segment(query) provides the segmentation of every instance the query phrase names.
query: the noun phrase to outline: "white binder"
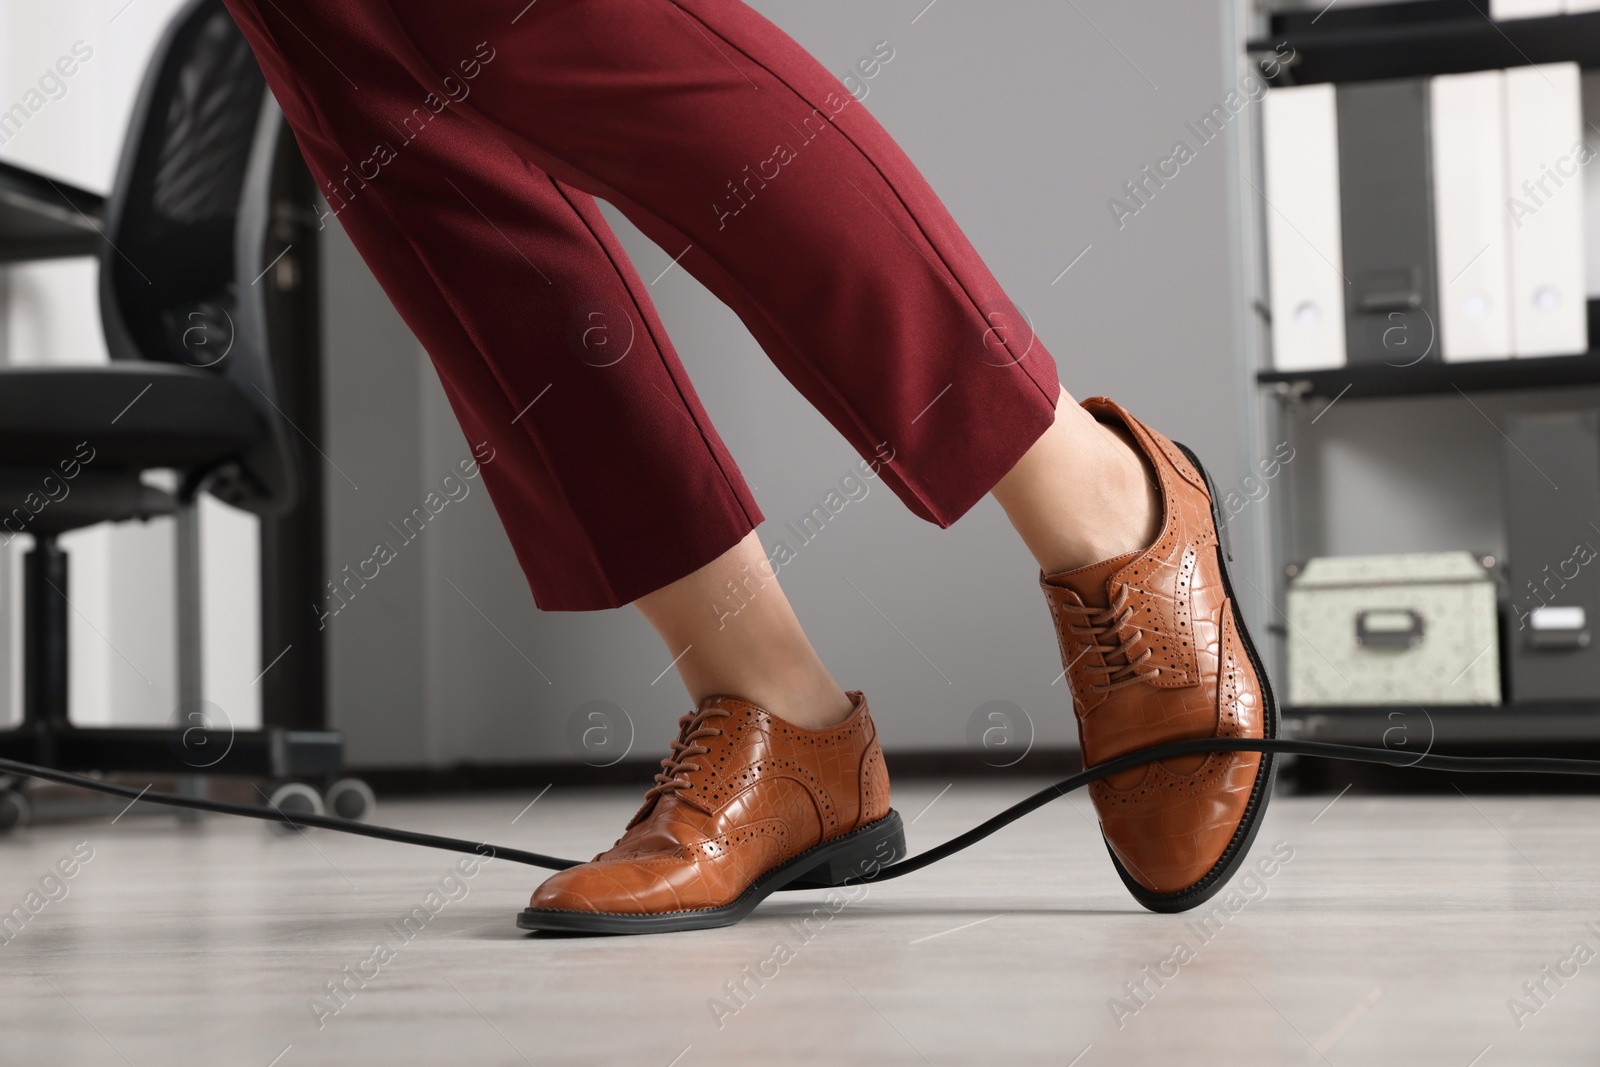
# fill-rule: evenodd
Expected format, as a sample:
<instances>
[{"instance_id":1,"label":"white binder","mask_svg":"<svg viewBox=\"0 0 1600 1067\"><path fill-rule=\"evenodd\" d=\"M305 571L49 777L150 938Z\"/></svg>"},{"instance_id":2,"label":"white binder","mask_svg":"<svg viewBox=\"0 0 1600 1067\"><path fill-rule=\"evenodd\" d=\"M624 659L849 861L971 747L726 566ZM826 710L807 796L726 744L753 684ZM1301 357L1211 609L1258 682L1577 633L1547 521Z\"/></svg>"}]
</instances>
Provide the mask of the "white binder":
<instances>
[{"instance_id":1,"label":"white binder","mask_svg":"<svg viewBox=\"0 0 1600 1067\"><path fill-rule=\"evenodd\" d=\"M1487 71L1434 77L1430 87L1439 324L1442 359L1450 361L1509 358L1513 352L1505 175L1504 72Z\"/></svg>"},{"instance_id":2,"label":"white binder","mask_svg":"<svg viewBox=\"0 0 1600 1067\"><path fill-rule=\"evenodd\" d=\"M1590 299L1600 297L1600 168L1594 165L1600 161L1600 85L1600 71L1585 71L1581 77L1581 98L1580 111L1584 120L1583 135L1590 154L1590 163L1585 165L1582 181L1584 190L1585 256L1585 271L1587 294ZM1594 0L1598 10L1600 10L1600 0Z\"/></svg>"},{"instance_id":3,"label":"white binder","mask_svg":"<svg viewBox=\"0 0 1600 1067\"><path fill-rule=\"evenodd\" d=\"M1563 0L1490 0L1490 14L1495 21L1556 15L1563 13ZM1569 5L1574 0L1565 0Z\"/></svg>"},{"instance_id":4,"label":"white binder","mask_svg":"<svg viewBox=\"0 0 1600 1067\"><path fill-rule=\"evenodd\" d=\"M1579 69L1574 63L1513 68L1504 72L1507 160L1507 207L1510 251L1514 353L1519 356L1576 354L1587 350L1586 284L1584 266L1584 212L1582 124Z\"/></svg>"},{"instance_id":5,"label":"white binder","mask_svg":"<svg viewBox=\"0 0 1600 1067\"><path fill-rule=\"evenodd\" d=\"M1311 370L1345 365L1345 322L1335 90L1331 83L1270 89L1263 102L1263 146L1273 353L1277 370Z\"/></svg>"}]
</instances>

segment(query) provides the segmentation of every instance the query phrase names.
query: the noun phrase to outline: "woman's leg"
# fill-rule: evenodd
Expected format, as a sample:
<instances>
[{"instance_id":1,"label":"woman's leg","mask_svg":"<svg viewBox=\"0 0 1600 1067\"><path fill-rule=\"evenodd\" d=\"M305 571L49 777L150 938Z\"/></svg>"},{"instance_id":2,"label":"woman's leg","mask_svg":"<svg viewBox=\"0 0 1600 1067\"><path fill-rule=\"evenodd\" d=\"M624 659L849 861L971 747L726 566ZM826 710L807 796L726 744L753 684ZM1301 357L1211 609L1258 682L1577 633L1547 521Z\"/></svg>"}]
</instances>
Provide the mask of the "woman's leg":
<instances>
[{"instance_id":1,"label":"woman's leg","mask_svg":"<svg viewBox=\"0 0 1600 1067\"><path fill-rule=\"evenodd\" d=\"M1111 402L1095 397L1083 406L1106 430L1056 417L1061 393L1053 362L916 169L877 123L798 45L738 0L482 0L465 11L429 0L227 0L247 25L267 72L304 143L354 112L345 134L405 125L403 66L417 91L440 87L461 114L566 188L606 197L739 314L777 366L866 458L914 513L947 526L1012 473L998 495L1045 568L1090 560L1045 579L1088 761L1174 737L1263 732L1263 684L1226 586L1206 484L1188 457ZM838 729L814 734L743 701L709 698L685 721L657 786L619 845L595 864L555 876L536 895L539 925L618 907L651 915L758 887L799 841L848 842L890 819L874 729L858 693ZM676 518L712 532L650 562L661 587L712 564L759 519L670 357L657 342L650 371L667 373L678 400L654 408L643 390L576 389L581 417L556 428L571 409L538 412L542 427L517 440L525 468L555 483L528 493L573 528L567 551L587 549L569 606L594 606L617 594L616 575L640 585L639 531ZM1212 894L1240 859L1261 811L1265 762L1226 755L1195 766L1153 765L1134 789L1099 789L1095 799L1128 887L1152 908L1188 907ZM411 156L406 179L368 178L389 208L389 223L436 269L414 297L423 319L444 318L477 349L467 375L495 368L500 395L480 375L456 410L506 407L505 377L525 370L525 349L472 334L516 321L483 290L500 280L462 261L494 242L443 187L464 160ZM682 477L651 494L643 525L615 489L642 481L583 455L580 444L615 431L626 444L610 451ZM532 225L518 254L569 307L590 294L571 287L560 254L583 243L580 228L561 225L552 239ZM636 276L622 266L600 283L626 282L628 306L601 312L606 337L622 322L660 333ZM484 174L482 222L518 226L515 168ZM1141 550L1154 502L1129 489L1118 434L1141 456L1159 493L1160 531ZM651 606L664 637L693 645L678 590ZM526 532L507 521L537 588L538 524ZM357 102L377 72L396 93L364 111ZM509 307L529 303L529 274L514 263ZM325 178L355 141L337 139L318 176ZM725 517L703 524L690 501L697 493ZM697 662L703 685L726 667ZM668 424L688 410L695 435ZM610 394L624 401L611 411L591 403ZM1088 507L1062 504L1092 489ZM832 683L813 679L826 704Z\"/></svg>"},{"instance_id":2,"label":"woman's leg","mask_svg":"<svg viewBox=\"0 0 1600 1067\"><path fill-rule=\"evenodd\" d=\"M947 525L980 498L1050 424L1058 390L1054 364L917 171L879 125L804 51L741 3L593 0L477 4L465 12L430 3L231 0L340 219L433 357L468 436L490 438L502 460L485 475L541 607L586 608L636 601L664 637L696 699L715 690L763 694L799 721L827 721L845 710L839 688L822 670L777 588L699 641L705 605L687 591L708 585L721 600L724 567L761 516L694 397L640 283L586 193L606 194L740 314L775 361L919 515ZM652 551L633 543L648 529Z\"/></svg>"},{"instance_id":3,"label":"woman's leg","mask_svg":"<svg viewBox=\"0 0 1600 1067\"><path fill-rule=\"evenodd\" d=\"M1152 544L1159 529L1162 510L1159 489L1149 467L1125 431L1096 420L1062 388L1055 420L1010 472L997 483L992 493L1046 575L1079 568Z\"/></svg>"},{"instance_id":4,"label":"woman's leg","mask_svg":"<svg viewBox=\"0 0 1600 1067\"><path fill-rule=\"evenodd\" d=\"M253 48L329 206L322 225L342 227L428 354L470 445L488 444L495 458L480 469L538 605L547 610L588 610L625 605L709 563L740 542L761 520L761 512L698 399L650 299L650 288L631 264L591 196L539 170L462 112L461 105L508 57L470 46L461 58L475 70L424 85L396 60L364 8L347 0L226 0ZM379 364L368 371L375 376L398 371Z\"/></svg>"},{"instance_id":5,"label":"woman's leg","mask_svg":"<svg viewBox=\"0 0 1600 1067\"><path fill-rule=\"evenodd\" d=\"M736 695L802 727L823 727L843 721L852 711L852 702L822 664L801 627L754 532L710 564L634 602L672 652L680 676L696 706L714 695ZM729 589L737 591L738 611L728 610Z\"/></svg>"},{"instance_id":6,"label":"woman's leg","mask_svg":"<svg viewBox=\"0 0 1600 1067\"><path fill-rule=\"evenodd\" d=\"M323 25L327 8L360 10L370 33L425 85L460 77L460 57L493 53L456 108L560 182L609 201L740 316L778 368L866 459L913 512L942 526L952 523L993 488L1052 422L1060 385L1053 360L916 167L860 102L793 40L738 0L480 0L465 8L423 0L325 0L319 5L277 3ZM323 62L309 48L304 63Z\"/></svg>"},{"instance_id":7,"label":"woman's leg","mask_svg":"<svg viewBox=\"0 0 1600 1067\"><path fill-rule=\"evenodd\" d=\"M791 721L808 726L826 726L846 718L852 704L813 650L774 575L755 533L708 565L635 602L677 659L679 674L695 703L715 694L738 694ZM1076 569L1150 545L1159 531L1162 510L1159 487L1149 467L1125 431L1094 419L1062 388L1055 421L992 491L1046 575ZM737 590L738 613L726 611L729 589Z\"/></svg>"},{"instance_id":8,"label":"woman's leg","mask_svg":"<svg viewBox=\"0 0 1600 1067\"><path fill-rule=\"evenodd\" d=\"M587 194L538 168L457 107L502 59L486 44L449 80L419 80L395 62L382 5L336 0L229 0L341 224L431 356L467 438L494 447L483 474L539 602L546 608L597 608L635 601L667 641L695 701L640 812L602 861L561 873L541 885L522 923L535 927L656 930L734 922L769 891L798 877L827 884L893 860L904 848L873 721L860 692L843 693L820 666L750 532L761 515L695 398L639 278ZM741 590L739 610L727 607L728 581Z\"/></svg>"}]
</instances>

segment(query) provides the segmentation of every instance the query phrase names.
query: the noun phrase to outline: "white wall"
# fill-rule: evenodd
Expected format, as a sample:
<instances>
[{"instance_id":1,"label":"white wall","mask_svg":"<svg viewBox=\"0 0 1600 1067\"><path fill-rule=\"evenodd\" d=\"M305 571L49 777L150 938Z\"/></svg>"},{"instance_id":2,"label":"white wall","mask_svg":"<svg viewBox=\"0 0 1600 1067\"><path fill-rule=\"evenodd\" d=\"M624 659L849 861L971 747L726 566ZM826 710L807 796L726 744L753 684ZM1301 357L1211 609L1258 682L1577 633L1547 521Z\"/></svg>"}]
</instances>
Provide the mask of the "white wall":
<instances>
[{"instance_id":1,"label":"white wall","mask_svg":"<svg viewBox=\"0 0 1600 1067\"><path fill-rule=\"evenodd\" d=\"M0 159L103 193L109 192L134 96L157 38L180 0L51 0L50 4L7 0L0 4L0 110L19 102L38 108L0 148ZM81 530L61 538L71 558L71 715L82 724L154 724L170 721L175 709L172 521ZM256 522L212 500L202 510L209 636L203 670L206 698L224 709L236 727L259 724L259 691L251 684L259 668ZM0 357L13 364L89 364L107 361L98 312L95 262L81 259L11 267L0 295ZM0 715L20 716L20 560L29 539L20 537L0 552L0 697ZM37 97L41 76L79 41L92 51L71 77Z\"/></svg>"}]
</instances>

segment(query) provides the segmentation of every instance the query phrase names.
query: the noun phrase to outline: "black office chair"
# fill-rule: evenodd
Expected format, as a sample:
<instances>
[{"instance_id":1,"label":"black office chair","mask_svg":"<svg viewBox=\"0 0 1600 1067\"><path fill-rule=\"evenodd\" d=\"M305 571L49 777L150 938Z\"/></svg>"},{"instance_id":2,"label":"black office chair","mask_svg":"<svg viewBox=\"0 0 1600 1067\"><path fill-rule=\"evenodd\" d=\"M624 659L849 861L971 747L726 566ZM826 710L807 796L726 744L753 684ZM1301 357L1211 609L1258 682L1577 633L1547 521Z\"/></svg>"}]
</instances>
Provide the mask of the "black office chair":
<instances>
[{"instance_id":1,"label":"black office chair","mask_svg":"<svg viewBox=\"0 0 1600 1067\"><path fill-rule=\"evenodd\" d=\"M165 31L139 93L105 218L99 254L99 297L110 365L0 367L0 532L32 536L25 563L24 720L21 730L0 733L0 755L66 769L253 774L280 777L336 771L342 758L338 734L269 730L245 733L194 717L198 696L198 529L196 497L202 491L266 517L296 504L298 457L294 434L276 400L267 294L286 243L274 227L274 174L284 138L282 119L247 43L219 0L190 0ZM78 729L67 721L69 581L59 534L89 525L169 515L178 520L179 722L174 729ZM141 473L159 468L178 473L175 492L147 484Z\"/></svg>"}]
</instances>

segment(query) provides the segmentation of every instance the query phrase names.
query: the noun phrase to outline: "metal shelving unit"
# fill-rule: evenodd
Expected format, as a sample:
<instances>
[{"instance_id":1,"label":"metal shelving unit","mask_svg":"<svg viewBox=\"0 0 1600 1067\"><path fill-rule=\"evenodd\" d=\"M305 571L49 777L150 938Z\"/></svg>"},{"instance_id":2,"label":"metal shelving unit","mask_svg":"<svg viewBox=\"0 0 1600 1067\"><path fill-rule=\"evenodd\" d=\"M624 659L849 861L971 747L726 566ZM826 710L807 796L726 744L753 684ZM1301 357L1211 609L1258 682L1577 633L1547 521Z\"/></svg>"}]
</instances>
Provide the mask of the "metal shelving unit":
<instances>
[{"instance_id":1,"label":"metal shelving unit","mask_svg":"<svg viewBox=\"0 0 1600 1067\"><path fill-rule=\"evenodd\" d=\"M1448 363L1428 361L1407 365L1366 364L1319 371L1258 371L1255 381L1262 386L1286 385L1304 398L1374 399L1445 394L1457 390L1470 393L1600 385L1600 350L1577 355ZM1600 337L1600 299L1588 302L1590 338Z\"/></svg>"},{"instance_id":2,"label":"metal shelving unit","mask_svg":"<svg viewBox=\"0 0 1600 1067\"><path fill-rule=\"evenodd\" d=\"M1488 0L1407 0L1347 7L1316 5L1288 10L1262 10L1249 0L1240 0L1244 61L1265 79L1260 63L1288 43L1297 59L1264 80L1273 85L1349 82L1508 68L1531 63L1575 62L1585 69L1600 68L1600 12L1498 22L1488 17ZM1407 399L1440 395L1600 386L1600 350L1568 356L1453 363L1427 361L1407 366L1372 364L1309 372L1272 370L1266 296L1264 218L1260 112L1254 108L1238 164L1251 180L1240 192L1245 251L1242 273L1256 312L1246 342L1257 446L1279 440L1305 445L1309 436L1293 429L1335 401L1404 403ZM1600 706L1580 702L1489 706L1437 706L1283 707L1286 734L1311 739L1392 747L1400 728L1408 746L1457 751L1515 746L1551 751L1558 746L1600 745ZM1269 497L1261 519L1268 563L1263 575L1273 607L1268 646L1275 677L1286 678L1286 566L1299 558L1294 542L1292 493L1278 490ZM1600 301L1590 301L1588 311L1591 346L1600 338Z\"/></svg>"},{"instance_id":3,"label":"metal shelving unit","mask_svg":"<svg viewBox=\"0 0 1600 1067\"><path fill-rule=\"evenodd\" d=\"M1288 42L1299 57L1299 62L1270 81L1276 84L1364 81L1507 68L1521 65L1572 61L1586 68L1600 66L1600 11L1497 22L1489 17L1489 0L1404 0L1393 3L1315 6L1267 13L1259 35L1245 45L1251 53L1270 54L1278 44Z\"/></svg>"}]
</instances>

